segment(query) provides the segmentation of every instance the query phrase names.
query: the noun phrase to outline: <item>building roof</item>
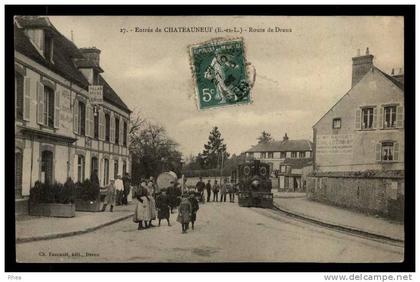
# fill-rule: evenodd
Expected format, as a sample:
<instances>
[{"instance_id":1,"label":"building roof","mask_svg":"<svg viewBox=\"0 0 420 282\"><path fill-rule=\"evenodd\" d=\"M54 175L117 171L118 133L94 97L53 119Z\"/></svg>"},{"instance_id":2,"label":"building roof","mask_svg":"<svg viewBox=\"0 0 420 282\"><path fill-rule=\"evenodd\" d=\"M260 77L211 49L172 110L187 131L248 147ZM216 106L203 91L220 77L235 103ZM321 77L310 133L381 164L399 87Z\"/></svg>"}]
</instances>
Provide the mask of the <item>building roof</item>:
<instances>
[{"instance_id":1,"label":"building roof","mask_svg":"<svg viewBox=\"0 0 420 282\"><path fill-rule=\"evenodd\" d=\"M103 85L103 99L113 105L127 112L131 113L130 109L127 106L106 81L100 74L99 77L99 85Z\"/></svg>"},{"instance_id":2,"label":"building roof","mask_svg":"<svg viewBox=\"0 0 420 282\"><path fill-rule=\"evenodd\" d=\"M44 58L30 41L30 40L25 34L23 29L15 25L14 32L14 42L15 50L45 67L49 69L82 88L88 89L87 88L89 84L87 80L74 64L73 62L73 58L83 58L83 54L79 52L78 48L69 40L59 33L55 33L54 40L53 63ZM27 23L27 19L24 17L17 17L16 19L20 26L27 26L27 24L21 24L21 22Z\"/></svg>"},{"instance_id":3,"label":"building roof","mask_svg":"<svg viewBox=\"0 0 420 282\"><path fill-rule=\"evenodd\" d=\"M402 78L398 79L393 77L392 76L387 74L375 66L373 66L373 69L376 70L389 80L401 90L404 92L404 79ZM325 114L313 125L313 129L332 109L333 109L344 97L350 93L354 86L348 90L329 110L325 112ZM367 71L365 75L367 75L368 72Z\"/></svg>"},{"instance_id":4,"label":"building roof","mask_svg":"<svg viewBox=\"0 0 420 282\"><path fill-rule=\"evenodd\" d=\"M291 158L286 158L282 163L282 165L286 165L291 166L292 169L300 169L304 167L311 166L312 166L313 162L312 158L295 158L297 159Z\"/></svg>"},{"instance_id":5,"label":"building roof","mask_svg":"<svg viewBox=\"0 0 420 282\"><path fill-rule=\"evenodd\" d=\"M251 147L250 149L245 152L279 152L302 151L312 151L312 144L313 143L308 140L285 140L281 141L274 141L266 143L260 143Z\"/></svg>"},{"instance_id":6,"label":"building roof","mask_svg":"<svg viewBox=\"0 0 420 282\"><path fill-rule=\"evenodd\" d=\"M89 82L79 70L75 62L88 66L88 65L84 56L77 46L63 35L51 24L47 18L30 16L20 17L21 16L15 18L16 22L14 29L14 42L15 50L19 52L77 85L82 88L88 90ZM54 43L53 62L46 60L36 49L24 32L24 28L41 28L46 30L54 36ZM127 106L100 74L99 77L99 84L104 86L103 91L104 101L108 102L121 109L127 112L131 112Z\"/></svg>"},{"instance_id":7,"label":"building roof","mask_svg":"<svg viewBox=\"0 0 420 282\"><path fill-rule=\"evenodd\" d=\"M393 83L399 88L402 90L404 90L404 81L403 79L399 80L384 72L378 68L374 66L375 69L381 73Z\"/></svg>"}]
</instances>

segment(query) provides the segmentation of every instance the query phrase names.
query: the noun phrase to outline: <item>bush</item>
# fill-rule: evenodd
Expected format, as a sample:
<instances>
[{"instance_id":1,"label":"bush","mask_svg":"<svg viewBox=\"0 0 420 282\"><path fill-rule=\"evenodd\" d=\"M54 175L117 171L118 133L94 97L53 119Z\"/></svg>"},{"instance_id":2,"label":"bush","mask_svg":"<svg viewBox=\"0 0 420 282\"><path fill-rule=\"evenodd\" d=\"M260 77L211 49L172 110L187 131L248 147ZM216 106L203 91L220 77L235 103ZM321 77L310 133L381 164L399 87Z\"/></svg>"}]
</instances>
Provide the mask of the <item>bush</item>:
<instances>
[{"instance_id":1,"label":"bush","mask_svg":"<svg viewBox=\"0 0 420 282\"><path fill-rule=\"evenodd\" d=\"M75 191L73 181L69 180L64 185L59 183L51 184L43 183L36 181L34 186L30 190L30 203L55 203L64 204L73 203L74 199Z\"/></svg>"},{"instance_id":2,"label":"bush","mask_svg":"<svg viewBox=\"0 0 420 282\"><path fill-rule=\"evenodd\" d=\"M88 178L83 183L77 182L75 191L76 191L76 198L85 201L95 201L99 199L100 191L100 187L91 182Z\"/></svg>"}]
</instances>

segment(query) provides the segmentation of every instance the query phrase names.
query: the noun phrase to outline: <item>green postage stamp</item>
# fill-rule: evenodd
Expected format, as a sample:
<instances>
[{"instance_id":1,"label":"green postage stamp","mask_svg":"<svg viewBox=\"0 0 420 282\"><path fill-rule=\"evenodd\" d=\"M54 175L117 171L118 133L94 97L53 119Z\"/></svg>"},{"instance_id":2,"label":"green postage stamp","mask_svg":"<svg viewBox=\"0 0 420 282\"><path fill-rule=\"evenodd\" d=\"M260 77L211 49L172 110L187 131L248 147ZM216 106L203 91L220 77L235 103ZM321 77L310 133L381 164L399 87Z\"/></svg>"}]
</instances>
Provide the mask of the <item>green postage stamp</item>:
<instances>
[{"instance_id":1,"label":"green postage stamp","mask_svg":"<svg viewBox=\"0 0 420 282\"><path fill-rule=\"evenodd\" d=\"M199 109L205 109L238 104L246 104L251 102L250 91L251 87L248 77L244 48L244 43L242 39L223 40L219 39L205 42L201 44L190 46L190 55Z\"/></svg>"}]
</instances>

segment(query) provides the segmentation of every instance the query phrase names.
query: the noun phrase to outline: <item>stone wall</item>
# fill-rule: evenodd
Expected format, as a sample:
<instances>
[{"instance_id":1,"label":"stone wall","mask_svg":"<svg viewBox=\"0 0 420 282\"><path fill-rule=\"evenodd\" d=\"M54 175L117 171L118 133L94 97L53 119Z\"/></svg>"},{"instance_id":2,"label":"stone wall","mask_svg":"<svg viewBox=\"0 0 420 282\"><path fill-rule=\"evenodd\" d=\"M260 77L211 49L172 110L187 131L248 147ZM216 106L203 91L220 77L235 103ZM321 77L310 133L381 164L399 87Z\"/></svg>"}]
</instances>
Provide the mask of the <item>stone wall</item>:
<instances>
[{"instance_id":1,"label":"stone wall","mask_svg":"<svg viewBox=\"0 0 420 282\"><path fill-rule=\"evenodd\" d=\"M365 213L385 216L394 219L403 220L404 216L404 178L398 178L394 179L388 178L362 178L340 177L326 177L312 176L307 178L307 196L309 199L334 205L352 209Z\"/></svg>"}]
</instances>

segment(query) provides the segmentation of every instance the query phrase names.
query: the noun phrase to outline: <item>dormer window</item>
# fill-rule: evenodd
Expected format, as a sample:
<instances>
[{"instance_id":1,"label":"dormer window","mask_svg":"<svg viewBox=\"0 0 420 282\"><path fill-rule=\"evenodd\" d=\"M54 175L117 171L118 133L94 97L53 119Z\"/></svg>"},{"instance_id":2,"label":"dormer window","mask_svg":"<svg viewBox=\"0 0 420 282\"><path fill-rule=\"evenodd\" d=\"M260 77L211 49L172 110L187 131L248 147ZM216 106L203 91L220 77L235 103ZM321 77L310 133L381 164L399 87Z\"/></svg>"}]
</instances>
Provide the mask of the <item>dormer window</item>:
<instances>
[{"instance_id":1,"label":"dormer window","mask_svg":"<svg viewBox=\"0 0 420 282\"><path fill-rule=\"evenodd\" d=\"M32 43L43 56L44 54L45 45L44 30L40 29L28 29L27 28L26 33Z\"/></svg>"},{"instance_id":2,"label":"dormer window","mask_svg":"<svg viewBox=\"0 0 420 282\"><path fill-rule=\"evenodd\" d=\"M27 28L26 33L29 38L31 42L37 50L44 58L50 62L52 62L53 54L53 39L50 35L46 34L44 30L42 29L28 29Z\"/></svg>"}]
</instances>

